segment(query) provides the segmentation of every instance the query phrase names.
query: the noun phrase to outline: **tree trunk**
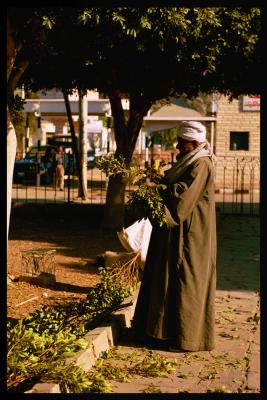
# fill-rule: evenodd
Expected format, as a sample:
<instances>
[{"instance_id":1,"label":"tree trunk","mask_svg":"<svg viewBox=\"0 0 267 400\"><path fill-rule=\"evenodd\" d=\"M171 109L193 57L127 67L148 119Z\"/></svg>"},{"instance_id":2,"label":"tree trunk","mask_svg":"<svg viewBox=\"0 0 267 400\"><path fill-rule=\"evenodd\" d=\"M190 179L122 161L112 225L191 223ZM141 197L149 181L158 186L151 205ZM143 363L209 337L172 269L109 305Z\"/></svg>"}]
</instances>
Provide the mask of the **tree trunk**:
<instances>
[{"instance_id":1,"label":"tree trunk","mask_svg":"<svg viewBox=\"0 0 267 400\"><path fill-rule=\"evenodd\" d=\"M136 98L130 100L130 107L128 121L126 122L120 96L117 93L113 92L109 98L110 98L111 107L114 124L115 137L117 148L115 153L115 157L122 155L125 159L128 165L131 161L137 139L142 125L143 119L151 105L149 102L142 104L142 99L138 102ZM120 229L124 224L124 215L125 193L127 182L125 178L123 179L121 175L116 175L109 178L106 200L105 216L104 221L104 228L115 229Z\"/></svg>"},{"instance_id":2,"label":"tree trunk","mask_svg":"<svg viewBox=\"0 0 267 400\"><path fill-rule=\"evenodd\" d=\"M86 96L79 91L79 152L81 164L81 177L82 181L79 183L79 187L78 196L83 198L84 200L87 199L87 130L88 108L88 104Z\"/></svg>"},{"instance_id":3,"label":"tree trunk","mask_svg":"<svg viewBox=\"0 0 267 400\"><path fill-rule=\"evenodd\" d=\"M8 120L7 131L7 248L8 246L9 225L10 221L11 206L12 194L12 190L13 176L14 166L16 154L17 141L14 127L10 120L9 122Z\"/></svg>"},{"instance_id":4,"label":"tree trunk","mask_svg":"<svg viewBox=\"0 0 267 400\"><path fill-rule=\"evenodd\" d=\"M12 194L13 175L15 159L16 156L17 142L16 134L13 123L11 121L11 115L7 106L7 231L6 229L7 235L6 239L7 241L7 250L8 248L8 242L10 219L11 210ZM18 80L28 65L26 62L24 66L25 68L21 70L17 69L17 74L14 74L14 67L17 55L21 48L22 44L15 41L14 36L14 32L13 27L10 20L7 15L7 87L8 101L10 96L15 96L13 91ZM7 273L7 283L10 284L12 283L12 277Z\"/></svg>"},{"instance_id":5,"label":"tree trunk","mask_svg":"<svg viewBox=\"0 0 267 400\"><path fill-rule=\"evenodd\" d=\"M81 161L79 155L79 153L77 143L77 138L75 134L75 132L73 120L68 96L66 89L62 89L63 95L64 97L66 110L72 138L72 145L73 153L75 156L78 170L79 184L81 187L83 184L82 174ZM87 192L86 191L84 186L83 189L83 193Z\"/></svg>"},{"instance_id":6,"label":"tree trunk","mask_svg":"<svg viewBox=\"0 0 267 400\"><path fill-rule=\"evenodd\" d=\"M106 199L105 216L104 220L103 227L109 229L119 230L123 227L124 223L124 213L125 195L125 191L127 180L119 174L109 177L107 192Z\"/></svg>"}]
</instances>

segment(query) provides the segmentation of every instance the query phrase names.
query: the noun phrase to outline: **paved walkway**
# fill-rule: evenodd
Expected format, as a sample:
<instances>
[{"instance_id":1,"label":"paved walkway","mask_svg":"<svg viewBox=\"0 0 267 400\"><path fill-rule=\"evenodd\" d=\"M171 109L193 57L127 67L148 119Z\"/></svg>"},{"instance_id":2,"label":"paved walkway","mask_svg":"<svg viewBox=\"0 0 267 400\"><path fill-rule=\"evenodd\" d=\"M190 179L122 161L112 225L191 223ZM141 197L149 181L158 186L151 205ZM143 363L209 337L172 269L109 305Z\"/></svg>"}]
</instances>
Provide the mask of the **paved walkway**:
<instances>
[{"instance_id":1,"label":"paved walkway","mask_svg":"<svg viewBox=\"0 0 267 400\"><path fill-rule=\"evenodd\" d=\"M221 215L218 219L217 229L218 233L218 270L216 301L216 346L214 350L209 352L183 353L173 353L156 350L150 350L135 345L133 341L122 337L107 362L114 366L119 366L125 372L124 381L114 380L109 380L114 393L177 393L181 392L198 393L215 392L238 393L259 393L260 389L259 380L260 333L259 316L259 261L260 257L259 240L259 221L257 217ZM155 377L148 375L153 372L152 364L163 371L166 366L170 366L174 369L165 376ZM125 377L136 362L142 367L139 372L129 377L129 382Z\"/></svg>"}]
</instances>

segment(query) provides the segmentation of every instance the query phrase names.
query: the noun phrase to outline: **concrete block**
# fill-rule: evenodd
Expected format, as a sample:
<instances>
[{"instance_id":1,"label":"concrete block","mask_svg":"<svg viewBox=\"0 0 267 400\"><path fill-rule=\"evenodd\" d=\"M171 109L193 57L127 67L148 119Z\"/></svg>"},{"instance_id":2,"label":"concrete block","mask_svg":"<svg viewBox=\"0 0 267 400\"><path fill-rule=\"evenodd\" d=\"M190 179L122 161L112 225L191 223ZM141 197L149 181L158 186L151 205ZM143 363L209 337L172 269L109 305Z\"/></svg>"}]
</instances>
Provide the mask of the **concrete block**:
<instances>
[{"instance_id":1,"label":"concrete block","mask_svg":"<svg viewBox=\"0 0 267 400\"><path fill-rule=\"evenodd\" d=\"M119 323L121 326L129 328L131 327L132 318L133 318L137 301L140 285L139 283L139 285L134 294L134 295L126 299L123 303L124 304L128 304L126 303L132 302L132 305L130 306L114 312L112 315Z\"/></svg>"},{"instance_id":2,"label":"concrete block","mask_svg":"<svg viewBox=\"0 0 267 400\"><path fill-rule=\"evenodd\" d=\"M119 310L113 313L113 315L116 319L123 327L127 327L127 328L131 327L131 322L133 314L133 311L130 306L121 310Z\"/></svg>"},{"instance_id":3,"label":"concrete block","mask_svg":"<svg viewBox=\"0 0 267 400\"><path fill-rule=\"evenodd\" d=\"M132 327L131 326L132 320L134 313L134 309L132 307L125 309L125 326L128 328Z\"/></svg>"},{"instance_id":4,"label":"concrete block","mask_svg":"<svg viewBox=\"0 0 267 400\"><path fill-rule=\"evenodd\" d=\"M105 328L105 329L107 333L108 340L110 347L114 346L118 342L119 334L120 329L118 323L115 322L117 321L113 321L106 324L102 323L101 327Z\"/></svg>"},{"instance_id":5,"label":"concrete block","mask_svg":"<svg viewBox=\"0 0 267 400\"><path fill-rule=\"evenodd\" d=\"M113 312L115 313L112 313L112 318L113 316L114 322L115 320L118 325L119 323L119 326L124 327L126 326L126 322L125 315L124 313Z\"/></svg>"},{"instance_id":6,"label":"concrete block","mask_svg":"<svg viewBox=\"0 0 267 400\"><path fill-rule=\"evenodd\" d=\"M88 348L90 349L85 349L81 350L74 356L70 358L66 361L66 364L74 363L74 365L78 366L84 370L86 372L88 371L95 365L96 359L93 349L94 348Z\"/></svg>"},{"instance_id":7,"label":"concrete block","mask_svg":"<svg viewBox=\"0 0 267 400\"><path fill-rule=\"evenodd\" d=\"M45 382L47 383L38 383L33 386L33 388L25 392L26 393L61 393L60 391L59 384L53 383L49 383Z\"/></svg>"},{"instance_id":8,"label":"concrete block","mask_svg":"<svg viewBox=\"0 0 267 400\"><path fill-rule=\"evenodd\" d=\"M107 330L106 329L102 327L98 327L93 330L85 335L85 339L92 344L93 349L95 357L97 358L100 356L101 352L109 350L111 346L110 346L108 338Z\"/></svg>"}]
</instances>

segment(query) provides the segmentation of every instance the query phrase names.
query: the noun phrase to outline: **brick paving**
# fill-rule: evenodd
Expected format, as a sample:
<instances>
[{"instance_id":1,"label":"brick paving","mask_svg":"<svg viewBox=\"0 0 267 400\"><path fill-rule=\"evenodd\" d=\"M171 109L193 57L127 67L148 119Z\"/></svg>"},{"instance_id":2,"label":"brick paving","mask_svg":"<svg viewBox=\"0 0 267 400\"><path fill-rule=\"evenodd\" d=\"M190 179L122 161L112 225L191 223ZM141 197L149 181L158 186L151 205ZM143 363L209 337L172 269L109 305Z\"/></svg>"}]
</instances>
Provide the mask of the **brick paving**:
<instances>
[{"instance_id":1,"label":"brick paving","mask_svg":"<svg viewBox=\"0 0 267 400\"><path fill-rule=\"evenodd\" d=\"M238 393L260 393L260 345L259 340L260 330L259 317L260 313L259 304L259 218L255 217L241 216L219 215L218 220L218 262L217 269L218 273L216 299L216 344L215 349L209 352L181 353L173 353L160 350L152 349L151 357L156 354L178 363L174 367L175 371L164 377L151 377L142 375L134 375L130 378L130 382L109 381L114 393L177 393L181 392L198 393L215 392ZM115 353L124 355L135 354L142 359L148 350L135 344L133 339L127 339L122 335L115 349ZM126 371L127 363L125 362L119 365ZM111 364L119 361L108 359Z\"/></svg>"}]
</instances>

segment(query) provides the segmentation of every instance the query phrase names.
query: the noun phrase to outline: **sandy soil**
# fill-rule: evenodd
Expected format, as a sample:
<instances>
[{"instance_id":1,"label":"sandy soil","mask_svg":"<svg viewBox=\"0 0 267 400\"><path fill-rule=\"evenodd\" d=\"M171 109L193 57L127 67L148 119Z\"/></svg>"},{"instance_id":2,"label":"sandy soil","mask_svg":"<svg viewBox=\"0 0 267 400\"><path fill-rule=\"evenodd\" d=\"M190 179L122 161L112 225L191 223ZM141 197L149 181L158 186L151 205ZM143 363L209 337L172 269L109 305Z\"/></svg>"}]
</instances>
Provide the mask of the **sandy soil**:
<instances>
[{"instance_id":1,"label":"sandy soil","mask_svg":"<svg viewBox=\"0 0 267 400\"><path fill-rule=\"evenodd\" d=\"M107 250L118 251L124 251L117 237L116 232L106 232L100 229L91 229L84 223L62 220L54 221L48 218L42 219L31 219L11 218L8 249L8 273L20 279L7 285L7 318L17 319L22 318L44 305L68 301L85 297L89 287L95 286L100 280L95 262L97 256ZM34 279L30 281L23 276L21 252L25 249L56 249L55 260L56 266L55 283L48 285Z\"/></svg>"}]
</instances>

